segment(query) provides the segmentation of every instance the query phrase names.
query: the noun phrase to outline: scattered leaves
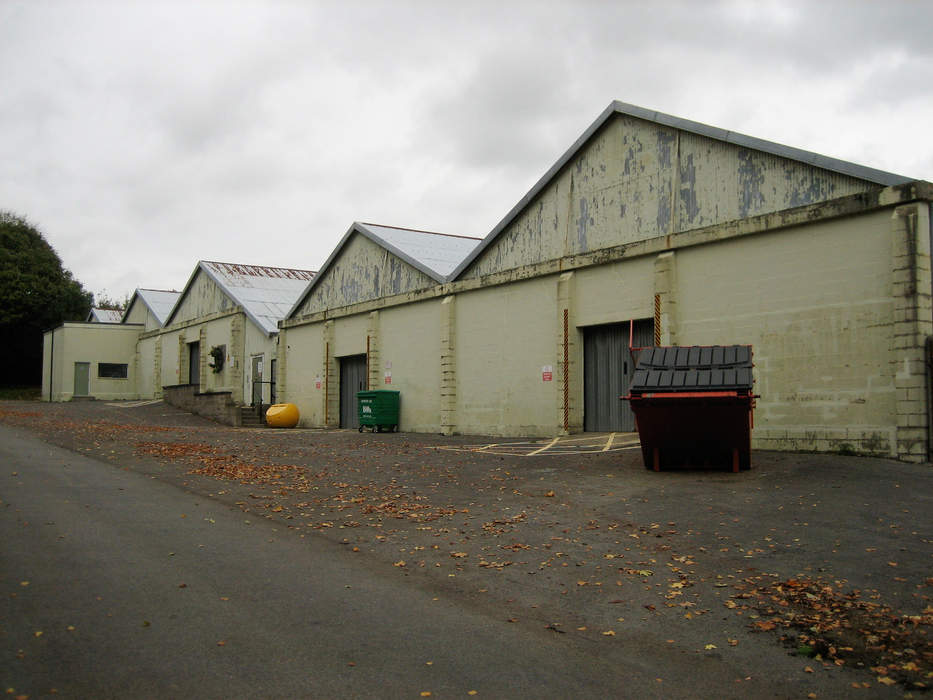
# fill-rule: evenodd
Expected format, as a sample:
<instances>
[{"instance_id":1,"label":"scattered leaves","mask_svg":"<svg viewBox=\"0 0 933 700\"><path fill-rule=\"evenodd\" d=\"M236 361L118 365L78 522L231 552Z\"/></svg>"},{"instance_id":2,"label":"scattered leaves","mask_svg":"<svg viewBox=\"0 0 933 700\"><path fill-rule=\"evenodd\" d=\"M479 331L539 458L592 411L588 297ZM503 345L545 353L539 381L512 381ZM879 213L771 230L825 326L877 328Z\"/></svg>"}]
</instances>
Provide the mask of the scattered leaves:
<instances>
[{"instance_id":1,"label":"scattered leaves","mask_svg":"<svg viewBox=\"0 0 933 700\"><path fill-rule=\"evenodd\" d=\"M780 628L784 633L784 643L796 650L798 655L820 659L838 666L850 663L872 668L881 683L891 685L898 683L913 689L925 689L933 675L933 642L927 633L933 622L933 609L926 608L921 615L899 615L876 599L881 596L873 592L868 597L859 590L844 591L844 582L799 576L791 579L765 582L764 576L747 579L741 585L747 590L739 595L767 619L755 620L752 625L761 632Z\"/></svg>"}]
</instances>

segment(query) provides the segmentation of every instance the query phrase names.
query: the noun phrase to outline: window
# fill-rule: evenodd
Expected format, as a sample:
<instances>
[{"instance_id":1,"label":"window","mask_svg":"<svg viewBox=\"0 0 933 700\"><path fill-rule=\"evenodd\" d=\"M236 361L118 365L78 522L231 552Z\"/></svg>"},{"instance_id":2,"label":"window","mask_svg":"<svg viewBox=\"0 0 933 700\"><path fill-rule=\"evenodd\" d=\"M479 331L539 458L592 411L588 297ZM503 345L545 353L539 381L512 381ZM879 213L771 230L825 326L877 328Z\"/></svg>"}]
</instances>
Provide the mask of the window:
<instances>
[{"instance_id":1,"label":"window","mask_svg":"<svg viewBox=\"0 0 933 700\"><path fill-rule=\"evenodd\" d=\"M103 378L126 379L128 375L128 364L110 363L98 363L98 377Z\"/></svg>"}]
</instances>

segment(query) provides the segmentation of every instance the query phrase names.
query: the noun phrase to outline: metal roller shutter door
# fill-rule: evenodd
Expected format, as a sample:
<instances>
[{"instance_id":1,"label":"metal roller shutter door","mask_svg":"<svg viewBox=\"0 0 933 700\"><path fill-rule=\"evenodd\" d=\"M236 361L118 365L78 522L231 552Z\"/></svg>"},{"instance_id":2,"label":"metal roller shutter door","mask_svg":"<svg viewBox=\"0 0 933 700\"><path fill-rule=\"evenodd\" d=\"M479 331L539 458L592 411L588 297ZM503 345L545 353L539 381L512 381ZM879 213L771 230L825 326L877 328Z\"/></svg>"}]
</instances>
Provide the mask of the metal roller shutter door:
<instances>
[{"instance_id":1,"label":"metal roller shutter door","mask_svg":"<svg viewBox=\"0 0 933 700\"><path fill-rule=\"evenodd\" d=\"M359 419L356 395L358 391L366 390L366 373L367 367L366 354L338 358L340 366L340 428L359 428Z\"/></svg>"},{"instance_id":2,"label":"metal roller shutter door","mask_svg":"<svg viewBox=\"0 0 933 700\"><path fill-rule=\"evenodd\" d=\"M630 406L619 398L627 394L634 371L634 364L629 353L629 322L584 328L584 430L590 432L631 432L635 430L635 420ZM633 331L633 347L653 346L653 319L635 320Z\"/></svg>"}]
</instances>

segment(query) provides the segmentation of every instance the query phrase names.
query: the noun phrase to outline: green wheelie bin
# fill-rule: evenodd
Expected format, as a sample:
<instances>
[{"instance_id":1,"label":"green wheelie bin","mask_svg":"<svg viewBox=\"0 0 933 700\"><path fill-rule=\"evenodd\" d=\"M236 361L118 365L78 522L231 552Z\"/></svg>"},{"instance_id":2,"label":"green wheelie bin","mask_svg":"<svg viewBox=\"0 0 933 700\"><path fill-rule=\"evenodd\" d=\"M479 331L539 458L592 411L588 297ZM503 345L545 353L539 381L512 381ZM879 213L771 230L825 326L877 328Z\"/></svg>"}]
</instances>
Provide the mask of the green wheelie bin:
<instances>
[{"instance_id":1,"label":"green wheelie bin","mask_svg":"<svg viewBox=\"0 0 933 700\"><path fill-rule=\"evenodd\" d=\"M359 431L362 432L364 427L370 427L375 432L384 430L394 432L398 430L399 418L400 392L396 390L371 390L357 392L359 424Z\"/></svg>"}]
</instances>

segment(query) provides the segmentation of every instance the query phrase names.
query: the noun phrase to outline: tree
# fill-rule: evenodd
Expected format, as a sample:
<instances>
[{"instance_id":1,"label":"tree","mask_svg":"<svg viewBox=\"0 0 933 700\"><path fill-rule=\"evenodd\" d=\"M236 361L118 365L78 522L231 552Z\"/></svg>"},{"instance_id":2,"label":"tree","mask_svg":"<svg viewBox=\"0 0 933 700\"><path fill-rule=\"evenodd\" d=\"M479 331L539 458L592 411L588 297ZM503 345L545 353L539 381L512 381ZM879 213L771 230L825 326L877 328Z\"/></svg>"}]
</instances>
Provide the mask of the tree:
<instances>
[{"instance_id":1,"label":"tree","mask_svg":"<svg viewBox=\"0 0 933 700\"><path fill-rule=\"evenodd\" d=\"M125 311L129 303L130 295L125 295L122 300L109 296L106 289L93 295L92 304L94 308L121 311Z\"/></svg>"},{"instance_id":2,"label":"tree","mask_svg":"<svg viewBox=\"0 0 933 700\"><path fill-rule=\"evenodd\" d=\"M43 341L43 332L67 321L84 321L91 307L92 297L62 264L61 259L37 228L25 219L10 212L0 211L0 386L41 384Z\"/></svg>"}]
</instances>

